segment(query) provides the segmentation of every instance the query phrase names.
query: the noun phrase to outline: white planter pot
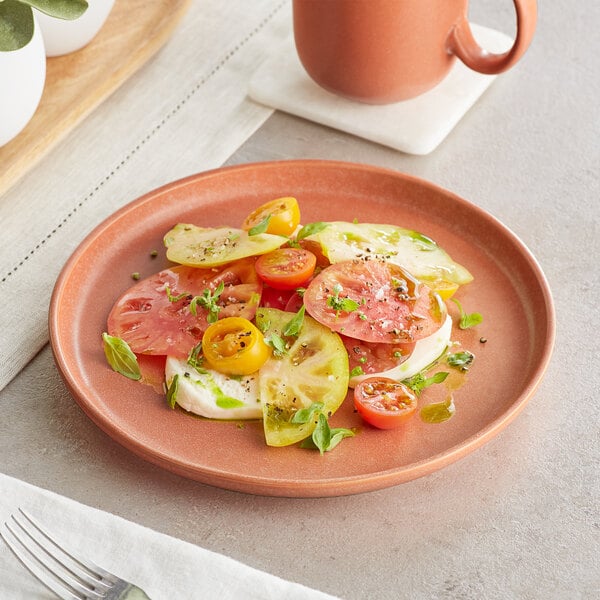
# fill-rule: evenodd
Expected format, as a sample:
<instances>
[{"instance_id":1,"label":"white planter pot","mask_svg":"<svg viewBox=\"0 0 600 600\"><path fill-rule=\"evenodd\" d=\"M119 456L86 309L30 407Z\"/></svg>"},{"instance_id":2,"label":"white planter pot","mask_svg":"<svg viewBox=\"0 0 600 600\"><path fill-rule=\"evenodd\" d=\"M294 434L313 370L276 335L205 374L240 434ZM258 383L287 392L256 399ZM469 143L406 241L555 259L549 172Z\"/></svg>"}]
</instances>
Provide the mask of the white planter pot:
<instances>
[{"instance_id":1,"label":"white planter pot","mask_svg":"<svg viewBox=\"0 0 600 600\"><path fill-rule=\"evenodd\" d=\"M88 0L88 8L81 17L73 20L66 20L53 18L36 11L36 16L42 31L47 57L59 56L73 52L82 48L94 38L105 22L114 4L114 0Z\"/></svg>"},{"instance_id":2,"label":"white planter pot","mask_svg":"<svg viewBox=\"0 0 600 600\"><path fill-rule=\"evenodd\" d=\"M7 52L0 52L0 104L0 147L6 144L20 133L34 115L41 99L46 77L46 57L44 45L39 25L36 20L34 27L34 34L32 40L25 46L18 50Z\"/></svg>"}]
</instances>

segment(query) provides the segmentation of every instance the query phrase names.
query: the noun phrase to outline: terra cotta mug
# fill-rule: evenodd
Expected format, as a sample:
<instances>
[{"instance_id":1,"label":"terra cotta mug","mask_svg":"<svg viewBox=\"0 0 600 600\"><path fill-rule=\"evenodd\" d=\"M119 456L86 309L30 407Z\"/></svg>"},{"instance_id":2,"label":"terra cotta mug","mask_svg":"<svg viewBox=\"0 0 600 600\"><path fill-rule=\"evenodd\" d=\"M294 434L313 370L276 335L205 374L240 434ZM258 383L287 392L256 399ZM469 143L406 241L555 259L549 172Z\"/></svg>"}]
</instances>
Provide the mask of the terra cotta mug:
<instances>
[{"instance_id":1,"label":"terra cotta mug","mask_svg":"<svg viewBox=\"0 0 600 600\"><path fill-rule=\"evenodd\" d=\"M504 53L496 54L487 52L475 41L467 18L468 0L293 0L294 39L299 57L306 71L317 84L331 92L351 99L374 104L386 104L418 96L436 86L449 72L456 57L475 71L487 74L497 74L513 66L525 52L533 37L537 16L536 0L513 0L516 11L516 37L512 47Z\"/></svg>"}]
</instances>

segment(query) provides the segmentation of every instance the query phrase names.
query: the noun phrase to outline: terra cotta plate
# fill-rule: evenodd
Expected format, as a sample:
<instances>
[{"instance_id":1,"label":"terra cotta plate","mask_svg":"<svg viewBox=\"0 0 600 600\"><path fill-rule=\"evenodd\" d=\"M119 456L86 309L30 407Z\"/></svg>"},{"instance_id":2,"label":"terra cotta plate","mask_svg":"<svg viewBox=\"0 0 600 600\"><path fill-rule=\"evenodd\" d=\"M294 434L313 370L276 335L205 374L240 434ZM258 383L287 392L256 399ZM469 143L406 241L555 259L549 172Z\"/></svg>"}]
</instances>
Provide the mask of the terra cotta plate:
<instances>
[{"instance_id":1,"label":"terra cotta plate","mask_svg":"<svg viewBox=\"0 0 600 600\"><path fill-rule=\"evenodd\" d=\"M520 240L492 216L456 195L417 178L370 166L336 162L301 160L242 165L202 173L164 186L127 205L101 224L84 240L66 264L56 284L50 307L50 337L56 363L74 398L93 422L119 443L146 460L185 477L223 488L262 495L301 497L335 496L369 491L395 485L431 473L465 456L491 439L517 416L540 383L552 352L555 328L552 298L540 266ZM150 275L168 264L162 251L162 236L175 222L191 222L204 226L239 225L249 211L265 201L287 195L298 197L304 223L319 220L353 220L391 223L420 231L435 240L474 275L474 281L459 290L458 297L467 311L483 313L484 323L454 336L477 356L463 386L454 393L455 417L441 424L425 424L417 416L402 429L382 431L363 426L348 400L331 420L332 426L359 427L359 433L324 455L296 447L272 448L265 446L261 423L214 422L198 419L170 409L164 399L148 387L128 380L110 370L105 360L101 340L109 310L117 297L132 284L131 273ZM456 307L450 302L449 312L456 318ZM149 255L158 248L158 259ZM435 400L434 394L422 402Z\"/></svg>"}]
</instances>

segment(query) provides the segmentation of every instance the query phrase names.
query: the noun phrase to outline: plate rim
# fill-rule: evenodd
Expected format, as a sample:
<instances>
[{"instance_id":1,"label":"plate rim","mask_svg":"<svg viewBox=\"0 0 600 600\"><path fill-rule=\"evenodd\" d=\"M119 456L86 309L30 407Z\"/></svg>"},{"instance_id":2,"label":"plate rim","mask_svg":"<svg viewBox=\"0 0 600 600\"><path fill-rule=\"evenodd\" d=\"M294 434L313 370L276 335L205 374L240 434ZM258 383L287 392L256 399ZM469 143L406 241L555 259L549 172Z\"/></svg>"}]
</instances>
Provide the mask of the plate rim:
<instances>
[{"instance_id":1,"label":"plate rim","mask_svg":"<svg viewBox=\"0 0 600 600\"><path fill-rule=\"evenodd\" d=\"M61 269L54 286L50 300L48 319L50 345L58 371L74 399L91 421L112 439L142 459L183 477L213 486L246 493L271 496L298 497L314 497L337 496L367 492L404 483L445 467L467 456L490 441L504 429L519 415L538 388L550 363L556 336L556 322L554 302L547 279L537 259L522 240L508 227L489 212L451 191L423 178L380 166L345 161L316 159L294 159L255 162L224 166L192 174L161 185L128 202L98 223L78 244ZM494 227L500 230L516 246L534 273L544 300L544 315L547 326L544 335L543 351L536 361L536 365L517 399L484 428L444 451L405 465L380 471L325 479L320 478L287 482L249 474L236 474L235 477L216 475L216 469L210 467L199 471L180 461L123 434L120 429L112 428L109 423L81 397L82 393L71 374L72 370L61 351L61 336L58 325L61 298L73 267L91 245L126 214L174 189L211 177L226 177L229 172L255 171L265 169L292 169L301 167L360 170L372 175L379 173L404 180L450 197L470 210L474 210Z\"/></svg>"}]
</instances>

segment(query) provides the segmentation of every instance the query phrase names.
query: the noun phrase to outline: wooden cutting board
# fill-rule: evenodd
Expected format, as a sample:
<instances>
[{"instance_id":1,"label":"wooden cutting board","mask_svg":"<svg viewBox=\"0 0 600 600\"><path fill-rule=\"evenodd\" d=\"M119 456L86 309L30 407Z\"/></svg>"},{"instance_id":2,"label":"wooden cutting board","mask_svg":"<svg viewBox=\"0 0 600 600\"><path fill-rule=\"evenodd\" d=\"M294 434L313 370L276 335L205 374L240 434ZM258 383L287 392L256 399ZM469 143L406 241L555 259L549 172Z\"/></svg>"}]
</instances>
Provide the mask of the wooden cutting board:
<instances>
[{"instance_id":1,"label":"wooden cutting board","mask_svg":"<svg viewBox=\"0 0 600 600\"><path fill-rule=\"evenodd\" d=\"M7 144L0 148L0 196L28 171L53 147L105 99L142 66L166 41L189 7L191 0L116 0L108 19L96 37L83 49L64 56L48 58L46 81L41 101L32 119L21 133Z\"/></svg>"}]
</instances>

